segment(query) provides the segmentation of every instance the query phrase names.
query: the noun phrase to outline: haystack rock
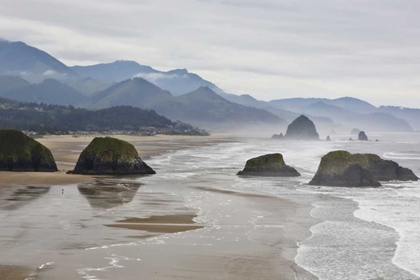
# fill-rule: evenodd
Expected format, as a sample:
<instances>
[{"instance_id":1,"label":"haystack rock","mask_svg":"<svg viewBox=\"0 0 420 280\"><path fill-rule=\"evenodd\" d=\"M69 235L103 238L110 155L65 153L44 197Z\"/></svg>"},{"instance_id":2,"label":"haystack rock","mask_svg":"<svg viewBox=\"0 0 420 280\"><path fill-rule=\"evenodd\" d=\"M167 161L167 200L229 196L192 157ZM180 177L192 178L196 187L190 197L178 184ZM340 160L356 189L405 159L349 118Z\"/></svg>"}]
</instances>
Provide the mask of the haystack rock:
<instances>
[{"instance_id":1,"label":"haystack rock","mask_svg":"<svg viewBox=\"0 0 420 280\"><path fill-rule=\"evenodd\" d=\"M418 177L409 169L401 167L395 162L381 159L379 156L372 154L352 154L346 151L335 151L327 154L322 159L317 172L309 184L312 185L349 187L376 187L380 186L379 181L389 181L393 180L410 181L417 181Z\"/></svg>"},{"instance_id":2,"label":"haystack rock","mask_svg":"<svg viewBox=\"0 0 420 280\"><path fill-rule=\"evenodd\" d=\"M102 138L101 136L93 139L91 143L85 148L81 154L74 170L68 173L77 174L82 174L89 175L93 174L98 175L119 175L142 174L155 174L155 171L144 162L140 158L137 151L133 145L125 141L109 137Z\"/></svg>"},{"instance_id":3,"label":"haystack rock","mask_svg":"<svg viewBox=\"0 0 420 280\"><path fill-rule=\"evenodd\" d=\"M368 138L364 131L361 131L358 135L358 140L361 141L368 141Z\"/></svg>"},{"instance_id":4,"label":"haystack rock","mask_svg":"<svg viewBox=\"0 0 420 280\"><path fill-rule=\"evenodd\" d=\"M255 158L249 159L246 163L244 170L240 172L236 175L264 176L289 177L296 177L301 175L296 169L285 164L284 160L282 155L278 153L275 154L271 154L265 155Z\"/></svg>"},{"instance_id":5,"label":"haystack rock","mask_svg":"<svg viewBox=\"0 0 420 280\"><path fill-rule=\"evenodd\" d=\"M319 136L316 130L316 128L313 122L307 117L303 115L301 115L296 119L288 126L285 138L289 140L319 140Z\"/></svg>"},{"instance_id":6,"label":"haystack rock","mask_svg":"<svg viewBox=\"0 0 420 280\"><path fill-rule=\"evenodd\" d=\"M27 171L52 172L57 171L57 167L53 157L51 151L42 144L21 132L16 130L0 130L0 171Z\"/></svg>"},{"instance_id":7,"label":"haystack rock","mask_svg":"<svg viewBox=\"0 0 420 280\"><path fill-rule=\"evenodd\" d=\"M327 136L326 141L331 141L330 136Z\"/></svg>"}]
</instances>

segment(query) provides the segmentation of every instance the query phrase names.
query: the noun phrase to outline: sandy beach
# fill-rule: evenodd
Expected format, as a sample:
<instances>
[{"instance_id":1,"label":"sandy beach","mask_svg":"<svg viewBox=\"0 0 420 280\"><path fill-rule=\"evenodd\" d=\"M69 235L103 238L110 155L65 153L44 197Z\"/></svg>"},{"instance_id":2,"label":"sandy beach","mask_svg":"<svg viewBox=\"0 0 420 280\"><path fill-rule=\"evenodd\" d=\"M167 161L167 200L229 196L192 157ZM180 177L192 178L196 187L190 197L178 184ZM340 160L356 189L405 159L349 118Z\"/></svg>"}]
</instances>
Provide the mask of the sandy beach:
<instances>
[{"instance_id":1,"label":"sandy beach","mask_svg":"<svg viewBox=\"0 0 420 280\"><path fill-rule=\"evenodd\" d=\"M230 279L234 280L275 279L318 279L294 262L299 243L311 236L310 227L317 222L309 214L312 208L310 204L268 195L223 189L224 185L232 179L213 174L185 179L183 173L197 167L189 162L178 171L176 165L169 170L157 166L158 175L140 178L130 177L124 178L69 175L64 173L73 168L82 149L91 141L93 137L49 136L39 140L50 149L59 165L60 173L21 173L1 172L0 216L5 227L0 238L0 279L137 279L140 271L143 279ZM236 142L233 136L215 135L210 137L159 136L151 137L117 136L134 144L142 158L157 163L168 158L171 152L186 150L193 156L195 149L222 143Z\"/></svg>"},{"instance_id":2,"label":"sandy beach","mask_svg":"<svg viewBox=\"0 0 420 280\"><path fill-rule=\"evenodd\" d=\"M53 185L61 185L91 182L95 180L96 176L77 175L73 174L69 175L65 173L73 169L82 151L96 136L81 135L77 136L67 135L50 135L36 140L51 150L57 165L59 171L51 173L45 172L0 172L1 179L0 183L0 187L6 187L10 184ZM209 145L226 141L233 141L234 136L226 134L212 134L214 135L204 137L182 136L159 135L151 137L144 136L114 135L110 136L127 141L135 145L140 157L144 160L151 156L187 148Z\"/></svg>"}]
</instances>

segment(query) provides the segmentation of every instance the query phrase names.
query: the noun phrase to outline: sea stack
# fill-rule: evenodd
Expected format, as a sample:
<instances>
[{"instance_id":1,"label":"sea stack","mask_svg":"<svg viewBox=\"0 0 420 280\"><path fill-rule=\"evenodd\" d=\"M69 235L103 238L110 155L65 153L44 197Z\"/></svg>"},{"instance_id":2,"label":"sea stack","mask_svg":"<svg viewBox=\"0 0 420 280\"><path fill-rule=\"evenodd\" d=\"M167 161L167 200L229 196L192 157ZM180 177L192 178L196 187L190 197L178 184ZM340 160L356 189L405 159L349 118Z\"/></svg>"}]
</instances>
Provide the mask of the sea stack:
<instances>
[{"instance_id":1,"label":"sea stack","mask_svg":"<svg viewBox=\"0 0 420 280\"><path fill-rule=\"evenodd\" d=\"M303 115L302 115L297 118L288 126L287 131L284 137L289 140L319 140L319 136L316 130L316 128L313 122L307 117Z\"/></svg>"},{"instance_id":2,"label":"sea stack","mask_svg":"<svg viewBox=\"0 0 420 280\"><path fill-rule=\"evenodd\" d=\"M57 171L57 167L53 157L51 151L42 144L21 132L16 130L0 130L0 171L17 171L50 172Z\"/></svg>"},{"instance_id":3,"label":"sea stack","mask_svg":"<svg viewBox=\"0 0 420 280\"><path fill-rule=\"evenodd\" d=\"M69 172L72 174L97 175L123 175L146 174L155 174L155 171L144 162L140 158L137 151L133 145L125 141L109 137L95 137L92 141L83 151L81 154L74 170Z\"/></svg>"},{"instance_id":4,"label":"sea stack","mask_svg":"<svg viewBox=\"0 0 420 280\"><path fill-rule=\"evenodd\" d=\"M283 133L279 133L281 134L274 134L272 137L272 139L283 139L284 137Z\"/></svg>"},{"instance_id":5,"label":"sea stack","mask_svg":"<svg viewBox=\"0 0 420 280\"><path fill-rule=\"evenodd\" d=\"M395 162L381 159L379 156L372 154L352 154L346 151L335 151L327 154L322 159L317 172L309 184L312 185L349 187L376 187L380 185L379 181L389 181L393 180L408 181L417 181L419 178L409 169L401 167Z\"/></svg>"},{"instance_id":6,"label":"sea stack","mask_svg":"<svg viewBox=\"0 0 420 280\"><path fill-rule=\"evenodd\" d=\"M309 185L327 186L352 187L377 187L382 185L378 181L374 179L372 174L367 170L363 168L356 162L352 161L352 154L346 151L336 151L326 154L328 155L323 156L317 172L314 177L310 182Z\"/></svg>"},{"instance_id":7,"label":"sea stack","mask_svg":"<svg viewBox=\"0 0 420 280\"><path fill-rule=\"evenodd\" d=\"M331 141L330 136L327 136L326 141Z\"/></svg>"},{"instance_id":8,"label":"sea stack","mask_svg":"<svg viewBox=\"0 0 420 280\"><path fill-rule=\"evenodd\" d=\"M361 141L368 141L368 138L364 131L361 131L358 135L358 140Z\"/></svg>"},{"instance_id":9,"label":"sea stack","mask_svg":"<svg viewBox=\"0 0 420 280\"><path fill-rule=\"evenodd\" d=\"M249 159L246 163L244 170L240 172L236 175L262 176L289 177L296 177L301 175L296 169L285 164L282 154L277 153L275 154L271 154L265 155L255 158Z\"/></svg>"}]
</instances>

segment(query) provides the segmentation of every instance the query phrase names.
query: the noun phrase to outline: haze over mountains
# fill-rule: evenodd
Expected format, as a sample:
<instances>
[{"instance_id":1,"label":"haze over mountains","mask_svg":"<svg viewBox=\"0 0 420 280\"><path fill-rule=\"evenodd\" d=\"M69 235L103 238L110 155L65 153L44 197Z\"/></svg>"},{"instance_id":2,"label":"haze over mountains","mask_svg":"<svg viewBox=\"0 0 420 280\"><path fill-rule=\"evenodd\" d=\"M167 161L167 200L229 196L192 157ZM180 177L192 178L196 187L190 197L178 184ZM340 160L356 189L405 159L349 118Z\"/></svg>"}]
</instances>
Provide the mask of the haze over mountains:
<instances>
[{"instance_id":1,"label":"haze over mountains","mask_svg":"<svg viewBox=\"0 0 420 280\"><path fill-rule=\"evenodd\" d=\"M299 115L304 114L313 120L315 124L327 133L332 130L345 132L354 127L370 131L408 132L420 129L420 125L416 121L420 113L420 109L413 109L389 107L376 107L360 99L345 97L336 99L314 98L298 98L261 101L249 95L238 95L226 93L213 83L183 69L178 69L165 72L131 61L118 61L111 63L83 66L68 67L49 54L20 42L0 41L0 97L29 102L40 102L63 105L71 105L93 109L100 109L123 105L128 105L146 109L152 109L173 120L179 120L210 128L244 128L248 125L284 127Z\"/></svg>"}]
</instances>

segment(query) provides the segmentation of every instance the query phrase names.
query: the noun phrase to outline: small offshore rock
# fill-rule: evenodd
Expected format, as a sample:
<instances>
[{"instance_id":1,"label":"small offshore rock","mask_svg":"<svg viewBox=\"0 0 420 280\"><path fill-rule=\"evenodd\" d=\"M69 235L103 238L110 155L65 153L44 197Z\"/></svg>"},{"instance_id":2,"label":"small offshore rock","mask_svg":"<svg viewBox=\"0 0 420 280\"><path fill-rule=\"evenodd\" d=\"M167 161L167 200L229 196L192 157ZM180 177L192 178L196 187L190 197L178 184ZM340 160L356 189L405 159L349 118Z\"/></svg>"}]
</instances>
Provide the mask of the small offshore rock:
<instances>
[{"instance_id":1,"label":"small offshore rock","mask_svg":"<svg viewBox=\"0 0 420 280\"><path fill-rule=\"evenodd\" d=\"M269 154L254 158L248 160L243 171L241 171L236 175L264 176L289 177L296 177L301 175L296 169L285 164L282 154L277 153L275 154Z\"/></svg>"}]
</instances>

